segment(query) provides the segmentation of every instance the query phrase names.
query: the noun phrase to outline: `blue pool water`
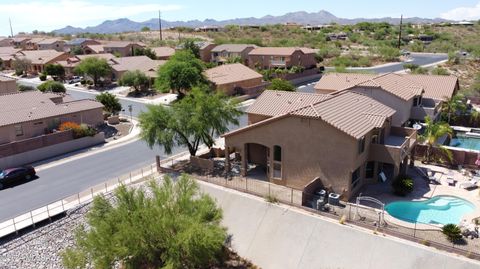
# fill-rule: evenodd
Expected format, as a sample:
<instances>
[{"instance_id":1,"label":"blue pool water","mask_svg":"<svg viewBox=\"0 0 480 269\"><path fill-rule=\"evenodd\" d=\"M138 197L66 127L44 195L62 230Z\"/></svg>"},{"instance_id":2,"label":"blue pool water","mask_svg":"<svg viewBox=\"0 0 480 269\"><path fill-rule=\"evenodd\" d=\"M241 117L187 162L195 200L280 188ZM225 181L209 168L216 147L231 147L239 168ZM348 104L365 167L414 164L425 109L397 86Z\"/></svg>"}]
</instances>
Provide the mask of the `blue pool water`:
<instances>
[{"instance_id":1,"label":"blue pool water","mask_svg":"<svg viewBox=\"0 0 480 269\"><path fill-rule=\"evenodd\" d=\"M450 144L449 146L467 149L474 150L479 150L480 152L480 138L476 138L463 136L458 136L458 137L451 139Z\"/></svg>"},{"instance_id":2,"label":"blue pool water","mask_svg":"<svg viewBox=\"0 0 480 269\"><path fill-rule=\"evenodd\" d=\"M401 220L413 223L417 222L427 224L439 224L443 225L452 223L455 224L459 224L465 214L473 211L475 207L472 203L460 198L452 196L435 196L428 200L424 201L415 202L401 201L388 204L384 209L392 216Z\"/></svg>"}]
</instances>

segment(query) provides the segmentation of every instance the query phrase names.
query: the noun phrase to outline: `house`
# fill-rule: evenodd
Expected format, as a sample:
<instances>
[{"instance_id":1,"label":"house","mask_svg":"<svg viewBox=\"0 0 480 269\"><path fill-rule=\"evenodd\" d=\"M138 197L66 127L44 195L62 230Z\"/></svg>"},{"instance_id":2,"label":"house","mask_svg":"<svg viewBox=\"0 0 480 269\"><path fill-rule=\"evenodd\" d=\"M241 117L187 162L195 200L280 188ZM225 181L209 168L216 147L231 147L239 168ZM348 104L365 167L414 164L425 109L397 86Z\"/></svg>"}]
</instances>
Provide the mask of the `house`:
<instances>
[{"instance_id":1,"label":"house","mask_svg":"<svg viewBox=\"0 0 480 269\"><path fill-rule=\"evenodd\" d=\"M259 68L263 69L278 68L290 68L294 66L298 66L307 69L311 69L316 67L317 62L315 58L316 50L307 48L283 47L260 47L256 48L249 52L248 57L248 63L251 68Z\"/></svg>"},{"instance_id":2,"label":"house","mask_svg":"<svg viewBox=\"0 0 480 269\"><path fill-rule=\"evenodd\" d=\"M108 53L104 53L106 54L96 54L82 55L78 55L70 57L65 60L55 62L65 68L65 75L66 77L70 77L74 75L74 70L82 60L92 57L101 58L99 59L104 59L108 62L113 59L117 57L113 55Z\"/></svg>"},{"instance_id":3,"label":"house","mask_svg":"<svg viewBox=\"0 0 480 269\"><path fill-rule=\"evenodd\" d=\"M156 56L156 59L159 60L167 60L172 56L175 54L175 49L174 49L170 47L155 47L150 49L155 52Z\"/></svg>"},{"instance_id":4,"label":"house","mask_svg":"<svg viewBox=\"0 0 480 269\"><path fill-rule=\"evenodd\" d=\"M66 48L71 51L72 49L77 48L83 48L88 45L100 45L101 43L95 40L86 38L76 38L66 42L65 45Z\"/></svg>"},{"instance_id":5,"label":"house","mask_svg":"<svg viewBox=\"0 0 480 269\"><path fill-rule=\"evenodd\" d=\"M21 49L12 47L0 47L0 58L2 63L0 67L0 69L12 69L12 64L15 58L15 56L19 51L20 53Z\"/></svg>"},{"instance_id":6,"label":"house","mask_svg":"<svg viewBox=\"0 0 480 269\"><path fill-rule=\"evenodd\" d=\"M224 134L226 152L235 154L235 163L230 163L230 158L226 159L226 169L228 173L233 165L240 164L240 173L244 176L262 177L269 182L290 187L295 189L304 190L313 184L342 195L344 199L349 199L359 191L366 184L377 182L381 171L390 180L407 170L409 157L416 142L416 131L410 128L392 127L391 123L395 110L363 94L347 91L334 95L273 91L266 90L247 110L249 123L246 127Z\"/></svg>"},{"instance_id":7,"label":"house","mask_svg":"<svg viewBox=\"0 0 480 269\"><path fill-rule=\"evenodd\" d=\"M65 42L66 41L55 38L50 38L46 39L42 39L44 40L38 42L38 49L41 50L55 50L60 52L64 52L65 50Z\"/></svg>"},{"instance_id":8,"label":"house","mask_svg":"<svg viewBox=\"0 0 480 269\"><path fill-rule=\"evenodd\" d=\"M200 27L193 29L197 32L219 32L222 28L218 26L203 26L201 27Z\"/></svg>"},{"instance_id":9,"label":"house","mask_svg":"<svg viewBox=\"0 0 480 269\"><path fill-rule=\"evenodd\" d=\"M428 116L435 120L439 118L442 102L456 94L459 88L458 78L451 76L418 75L389 73L380 75L370 74L334 73L328 73L323 76L315 86L316 93L325 94L334 94L344 91L353 91L365 94L390 107L396 110L392 124L394 126L402 126L406 124L410 121L423 121L426 116Z\"/></svg>"},{"instance_id":10,"label":"house","mask_svg":"<svg viewBox=\"0 0 480 269\"><path fill-rule=\"evenodd\" d=\"M0 95L0 128L0 144L7 143L29 139L50 133L55 129L58 129L59 125L64 122L74 122L80 124L86 124L95 126L103 123L102 104L92 100L63 101L63 96L50 93L42 93L38 91L30 91L4 95Z\"/></svg>"},{"instance_id":11,"label":"house","mask_svg":"<svg viewBox=\"0 0 480 269\"><path fill-rule=\"evenodd\" d=\"M44 71L46 64L53 64L56 62L68 59L70 57L67 53L63 52L59 52L54 50L31 50L33 51L25 50L27 51L22 51L16 54L15 58L29 60L31 63L27 70L28 73L35 74L41 73Z\"/></svg>"},{"instance_id":12,"label":"house","mask_svg":"<svg viewBox=\"0 0 480 269\"><path fill-rule=\"evenodd\" d=\"M105 50L104 45L100 44L96 45L92 45L88 44L89 45L85 45L82 47L83 49L84 54L88 54L86 55L93 54L100 54L105 53Z\"/></svg>"},{"instance_id":13,"label":"house","mask_svg":"<svg viewBox=\"0 0 480 269\"><path fill-rule=\"evenodd\" d=\"M236 58L240 59L240 62L248 66L248 53L257 47L256 45L248 44L223 44L215 47L211 50L211 56L212 54L211 62L218 63L222 64L228 62L228 61Z\"/></svg>"},{"instance_id":14,"label":"house","mask_svg":"<svg viewBox=\"0 0 480 269\"><path fill-rule=\"evenodd\" d=\"M0 38L0 47L7 47L12 46L12 44L13 40L11 38L1 37Z\"/></svg>"},{"instance_id":15,"label":"house","mask_svg":"<svg viewBox=\"0 0 480 269\"><path fill-rule=\"evenodd\" d=\"M31 38L25 37L16 37L12 38L12 45L16 48L26 49L27 45L27 42L32 39Z\"/></svg>"},{"instance_id":16,"label":"house","mask_svg":"<svg viewBox=\"0 0 480 269\"><path fill-rule=\"evenodd\" d=\"M10 78L0 75L0 95L3 95L17 92L17 88L16 81L15 79Z\"/></svg>"},{"instance_id":17,"label":"house","mask_svg":"<svg viewBox=\"0 0 480 269\"><path fill-rule=\"evenodd\" d=\"M153 79L157 77L157 71L159 67L165 63L165 61L159 60L153 60L146 56L133 56L129 57L124 57L114 58L109 61L113 71L112 78L115 80L120 79L125 72L138 70L142 72L146 75L153 80Z\"/></svg>"},{"instance_id":18,"label":"house","mask_svg":"<svg viewBox=\"0 0 480 269\"><path fill-rule=\"evenodd\" d=\"M134 54L135 49L140 49L146 47L142 44L133 42L123 41L114 41L103 45L103 52L106 53L110 53L116 55L120 57L124 57L133 56Z\"/></svg>"},{"instance_id":19,"label":"house","mask_svg":"<svg viewBox=\"0 0 480 269\"><path fill-rule=\"evenodd\" d=\"M204 41L195 41L194 44L199 48L200 52L200 59L205 62L210 62L211 60L211 52L212 50L216 45L210 42ZM183 48L183 44L176 46L177 51L178 50L182 50Z\"/></svg>"},{"instance_id":20,"label":"house","mask_svg":"<svg viewBox=\"0 0 480 269\"><path fill-rule=\"evenodd\" d=\"M225 93L226 95L243 94L251 89L259 88L263 85L264 86L263 80L263 76L257 72L239 63L229 64L222 65L206 70L205 73L206 78L214 85L216 89Z\"/></svg>"},{"instance_id":21,"label":"house","mask_svg":"<svg viewBox=\"0 0 480 269\"><path fill-rule=\"evenodd\" d=\"M39 48L39 47L38 43L44 40L46 38L42 37L32 37L27 41L25 46L24 49L27 50L38 50Z\"/></svg>"}]
</instances>

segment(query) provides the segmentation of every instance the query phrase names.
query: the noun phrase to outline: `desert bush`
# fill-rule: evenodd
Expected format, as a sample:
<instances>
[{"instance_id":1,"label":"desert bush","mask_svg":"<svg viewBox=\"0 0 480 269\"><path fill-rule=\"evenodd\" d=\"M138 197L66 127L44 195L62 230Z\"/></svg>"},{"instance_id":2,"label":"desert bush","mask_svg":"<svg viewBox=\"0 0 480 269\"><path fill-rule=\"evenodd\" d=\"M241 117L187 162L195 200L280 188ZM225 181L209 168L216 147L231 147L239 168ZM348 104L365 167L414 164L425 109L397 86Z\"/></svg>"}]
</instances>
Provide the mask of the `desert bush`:
<instances>
[{"instance_id":1,"label":"desert bush","mask_svg":"<svg viewBox=\"0 0 480 269\"><path fill-rule=\"evenodd\" d=\"M450 242L454 242L460 240L462 237L461 230L457 225L453 224L446 224L448 225L444 225L442 229L442 232Z\"/></svg>"},{"instance_id":2,"label":"desert bush","mask_svg":"<svg viewBox=\"0 0 480 269\"><path fill-rule=\"evenodd\" d=\"M392 183L393 192L397 195L404 196L405 196L413 191L414 185L414 180L410 177L406 175L399 175Z\"/></svg>"}]
</instances>

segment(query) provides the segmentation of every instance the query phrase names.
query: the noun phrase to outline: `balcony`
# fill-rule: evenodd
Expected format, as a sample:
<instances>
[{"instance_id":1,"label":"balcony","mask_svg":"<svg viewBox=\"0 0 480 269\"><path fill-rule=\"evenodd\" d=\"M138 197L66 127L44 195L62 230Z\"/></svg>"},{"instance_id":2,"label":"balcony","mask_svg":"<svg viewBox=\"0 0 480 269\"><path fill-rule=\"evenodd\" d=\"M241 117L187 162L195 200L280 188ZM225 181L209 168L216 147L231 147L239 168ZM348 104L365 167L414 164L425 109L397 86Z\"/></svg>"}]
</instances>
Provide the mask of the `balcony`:
<instances>
[{"instance_id":1,"label":"balcony","mask_svg":"<svg viewBox=\"0 0 480 269\"><path fill-rule=\"evenodd\" d=\"M411 114L410 118L414 120L423 121L424 121L425 117L428 116L432 119L436 120L440 113L439 114L441 107L441 102L433 100L434 99L423 99L422 101L422 105L420 106L415 106L411 108Z\"/></svg>"},{"instance_id":2,"label":"balcony","mask_svg":"<svg viewBox=\"0 0 480 269\"><path fill-rule=\"evenodd\" d=\"M384 144L370 144L370 150L369 161L375 161L384 163L397 164L401 163L411 152L416 143L417 139L417 134L416 130L410 128L392 127L389 135L385 140Z\"/></svg>"}]
</instances>

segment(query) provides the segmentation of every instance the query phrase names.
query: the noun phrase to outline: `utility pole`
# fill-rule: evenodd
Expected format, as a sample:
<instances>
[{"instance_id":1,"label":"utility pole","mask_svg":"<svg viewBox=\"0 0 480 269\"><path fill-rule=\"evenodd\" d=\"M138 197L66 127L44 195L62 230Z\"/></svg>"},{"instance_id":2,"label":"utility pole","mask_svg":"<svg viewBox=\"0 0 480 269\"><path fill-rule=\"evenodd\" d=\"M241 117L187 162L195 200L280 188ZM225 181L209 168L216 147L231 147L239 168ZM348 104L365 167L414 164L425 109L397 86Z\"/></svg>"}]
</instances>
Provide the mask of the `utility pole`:
<instances>
[{"instance_id":1,"label":"utility pole","mask_svg":"<svg viewBox=\"0 0 480 269\"><path fill-rule=\"evenodd\" d=\"M161 14L161 12L159 9L159 33L160 41L161 41L163 40L162 31Z\"/></svg>"},{"instance_id":2,"label":"utility pole","mask_svg":"<svg viewBox=\"0 0 480 269\"><path fill-rule=\"evenodd\" d=\"M403 14L401 15L400 26L399 34L398 45L398 49L402 48L401 47L402 30L403 22Z\"/></svg>"},{"instance_id":3,"label":"utility pole","mask_svg":"<svg viewBox=\"0 0 480 269\"><path fill-rule=\"evenodd\" d=\"M11 30L11 36L13 39L13 30L11 20L9 17L10 32Z\"/></svg>"}]
</instances>

